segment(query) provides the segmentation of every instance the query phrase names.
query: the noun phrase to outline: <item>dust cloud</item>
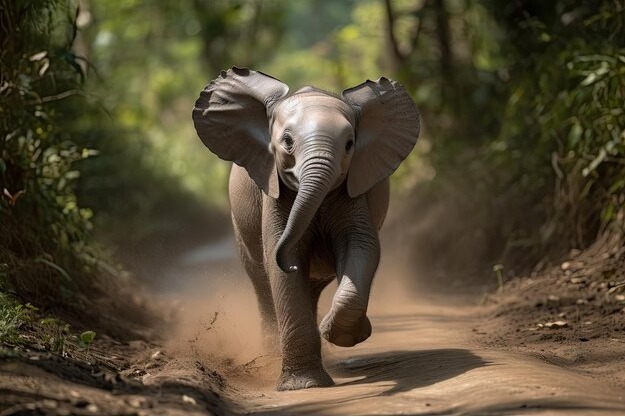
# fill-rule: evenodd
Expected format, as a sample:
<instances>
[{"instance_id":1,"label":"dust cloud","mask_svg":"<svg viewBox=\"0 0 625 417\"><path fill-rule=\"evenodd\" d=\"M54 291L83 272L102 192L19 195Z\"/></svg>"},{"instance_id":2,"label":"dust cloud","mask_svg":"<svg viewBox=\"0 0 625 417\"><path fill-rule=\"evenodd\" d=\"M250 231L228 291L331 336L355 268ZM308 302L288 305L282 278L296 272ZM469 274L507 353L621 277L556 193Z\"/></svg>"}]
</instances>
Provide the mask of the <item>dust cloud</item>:
<instances>
[{"instance_id":1,"label":"dust cloud","mask_svg":"<svg viewBox=\"0 0 625 417\"><path fill-rule=\"evenodd\" d=\"M243 373L256 366L262 366L266 372L277 374L272 378L267 378L267 383L274 384L279 370L279 358L277 354L264 348L258 308L252 286L236 255L232 236L228 235L220 241L211 243L185 254L172 266L161 280L160 290L163 296L171 301L175 307L174 319L167 337L166 347L169 353L177 357L196 358L230 377ZM422 297L415 284L415 275L403 251L399 249L404 242L397 234L383 228L382 235L382 259L373 285L369 307L369 314L382 315L401 312L414 304L417 297ZM318 320L322 319L330 307L338 283L332 282L324 291L319 303ZM336 349L324 341L324 350Z\"/></svg>"},{"instance_id":2,"label":"dust cloud","mask_svg":"<svg viewBox=\"0 0 625 417\"><path fill-rule=\"evenodd\" d=\"M167 340L166 348L172 356L189 358L207 364L230 380L264 389L273 389L279 373L280 359L276 352L264 349L258 306L252 286L236 254L232 233L219 240L214 241L183 254L159 280L161 294L175 303L176 312ZM440 263L466 263L462 257L471 257L480 248L469 248L460 241L455 249L446 247L443 241L453 240L454 231L461 226L462 216L458 216L459 205L448 205L446 201L418 201L416 205L405 199L392 198L387 220L381 232L382 258L372 286L368 315L379 317L406 314L417 306L442 300L441 304L457 304L460 298L452 296L454 284L442 281L440 276L446 273L439 268ZM322 319L330 308L338 283L333 282L323 291L318 308L318 321ZM322 341L324 356L342 351L342 349ZM437 281L446 291L431 291L432 283ZM461 302L469 305L475 297L464 297ZM374 323L373 336L377 332Z\"/></svg>"},{"instance_id":3,"label":"dust cloud","mask_svg":"<svg viewBox=\"0 0 625 417\"><path fill-rule=\"evenodd\" d=\"M265 365L270 362L275 362L274 355L263 348L259 311L253 289L236 256L232 236L227 236L221 240L198 248L184 255L168 270L160 288L161 296L169 300L174 310L164 347L170 356L194 361L225 376L231 381L235 378L245 379L247 373L261 362ZM270 368L266 371L272 375L280 370ZM253 383L266 383L258 379Z\"/></svg>"},{"instance_id":4,"label":"dust cloud","mask_svg":"<svg viewBox=\"0 0 625 417\"><path fill-rule=\"evenodd\" d=\"M351 348L341 348L322 341L322 354L326 368L337 385L331 389L315 389L284 393L274 391L280 370L280 356L263 349L259 312L252 286L236 255L231 236L187 253L164 274L160 288L162 295L176 303L176 314L164 348L176 369L191 374L199 368L218 372L217 379L225 382L215 388L242 402L246 413L304 415L409 414L489 414L535 406L543 410L569 410L583 406L585 410L620 410L623 405L613 400L619 396L605 386L588 389L591 378L573 374L558 366L550 366L533 357L484 348L476 342L475 331L483 320L474 314L478 297L455 289L450 283L433 274L439 260L462 265L462 257L454 258L454 251L466 248L461 242L454 249L439 242L454 236L454 229L470 222L462 217L447 219L448 213L462 211L460 205L449 209L440 202L423 203L424 211L413 211L415 205L392 204L386 224L381 233L382 259L372 287L369 309L373 330L370 340ZM319 321L329 309L337 284L332 282L325 290L319 304ZM438 280L447 291L430 292L431 283ZM468 257L482 249L466 247ZM489 391L488 399L478 394ZM411 222L404 221L408 213Z\"/></svg>"}]
</instances>

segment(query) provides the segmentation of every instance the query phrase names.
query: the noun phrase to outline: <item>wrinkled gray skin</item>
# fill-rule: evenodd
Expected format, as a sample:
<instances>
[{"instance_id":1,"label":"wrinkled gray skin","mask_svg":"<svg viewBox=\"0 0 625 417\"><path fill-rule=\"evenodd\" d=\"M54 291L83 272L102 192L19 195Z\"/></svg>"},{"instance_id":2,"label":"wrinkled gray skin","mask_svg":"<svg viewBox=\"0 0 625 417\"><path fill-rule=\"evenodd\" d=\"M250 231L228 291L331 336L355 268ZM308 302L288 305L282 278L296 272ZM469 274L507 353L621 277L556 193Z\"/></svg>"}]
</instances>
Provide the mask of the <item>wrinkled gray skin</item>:
<instances>
[{"instance_id":1,"label":"wrinkled gray skin","mask_svg":"<svg viewBox=\"0 0 625 417\"><path fill-rule=\"evenodd\" d=\"M345 90L340 98L308 86L288 96L288 87L280 81L259 72L234 67L221 75L204 89L194 108L193 117L198 135L205 145L221 158L234 162L231 172L229 190L235 236L240 256L256 292L265 333L269 342L279 343L283 362L277 390L291 390L332 385L333 381L322 365L319 335L335 345L350 347L367 339L371 333L371 324L366 315L371 284L379 262L380 252L378 233L387 211L389 196L388 178L413 148L419 132L419 117L414 103L400 85L384 78ZM317 329L317 303L322 289L336 277L339 283L331 308Z\"/></svg>"}]
</instances>

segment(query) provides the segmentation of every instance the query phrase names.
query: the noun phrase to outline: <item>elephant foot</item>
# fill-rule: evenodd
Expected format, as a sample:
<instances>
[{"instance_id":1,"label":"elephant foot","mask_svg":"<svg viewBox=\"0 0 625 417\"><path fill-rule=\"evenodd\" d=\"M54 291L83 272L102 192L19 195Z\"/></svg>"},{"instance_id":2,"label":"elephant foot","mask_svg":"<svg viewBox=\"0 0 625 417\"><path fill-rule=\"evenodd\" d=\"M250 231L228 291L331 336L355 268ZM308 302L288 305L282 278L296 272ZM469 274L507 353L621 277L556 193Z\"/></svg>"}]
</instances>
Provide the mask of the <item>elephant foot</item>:
<instances>
[{"instance_id":1,"label":"elephant foot","mask_svg":"<svg viewBox=\"0 0 625 417\"><path fill-rule=\"evenodd\" d=\"M334 382L327 372L322 368L316 368L314 369L307 369L295 371L283 371L280 377L276 388L278 391L297 390L309 388L334 386Z\"/></svg>"},{"instance_id":2,"label":"elephant foot","mask_svg":"<svg viewBox=\"0 0 625 417\"><path fill-rule=\"evenodd\" d=\"M323 319L319 327L320 332L323 338L332 343L338 346L345 347L351 347L366 340L371 335L372 329L371 324L365 313L359 317L345 317L338 313L333 308ZM352 320L347 320L349 318Z\"/></svg>"}]
</instances>

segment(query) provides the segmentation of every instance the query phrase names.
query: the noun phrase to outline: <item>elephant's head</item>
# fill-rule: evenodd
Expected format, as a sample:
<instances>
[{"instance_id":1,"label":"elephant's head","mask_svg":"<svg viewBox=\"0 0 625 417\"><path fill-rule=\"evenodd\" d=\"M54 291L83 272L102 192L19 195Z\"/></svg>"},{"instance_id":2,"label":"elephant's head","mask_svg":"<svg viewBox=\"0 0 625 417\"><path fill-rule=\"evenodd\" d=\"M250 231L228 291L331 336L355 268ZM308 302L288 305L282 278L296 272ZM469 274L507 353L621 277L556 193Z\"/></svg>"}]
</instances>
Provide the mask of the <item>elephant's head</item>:
<instances>
[{"instance_id":1,"label":"elephant's head","mask_svg":"<svg viewBox=\"0 0 625 417\"><path fill-rule=\"evenodd\" d=\"M377 183L391 175L413 148L419 133L419 116L414 103L401 85L385 78L366 82L344 91L341 98L307 86L288 97L288 86L276 79L259 72L234 67L223 72L202 91L193 111L193 117L198 136L207 147L221 158L242 166L261 189L272 198L280 198L280 184L298 192L276 251L277 263L284 272L297 270L294 251L327 193L346 181L349 197L354 198L366 192Z\"/></svg>"}]
</instances>

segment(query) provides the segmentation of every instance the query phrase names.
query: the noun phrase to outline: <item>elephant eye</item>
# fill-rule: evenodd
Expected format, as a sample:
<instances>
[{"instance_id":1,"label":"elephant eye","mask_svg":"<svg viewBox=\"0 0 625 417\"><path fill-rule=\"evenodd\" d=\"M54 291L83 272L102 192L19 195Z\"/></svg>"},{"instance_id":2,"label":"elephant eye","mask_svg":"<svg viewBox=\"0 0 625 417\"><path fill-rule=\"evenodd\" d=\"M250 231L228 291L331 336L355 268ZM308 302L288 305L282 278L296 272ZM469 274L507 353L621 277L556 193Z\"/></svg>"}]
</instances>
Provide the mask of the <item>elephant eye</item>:
<instances>
[{"instance_id":1,"label":"elephant eye","mask_svg":"<svg viewBox=\"0 0 625 417\"><path fill-rule=\"evenodd\" d=\"M293 149L293 144L294 144L292 136L288 133L285 133L282 137L281 141L282 145L287 152L291 152Z\"/></svg>"},{"instance_id":2,"label":"elephant eye","mask_svg":"<svg viewBox=\"0 0 625 417\"><path fill-rule=\"evenodd\" d=\"M354 142L353 140L349 140L346 144L345 148L346 152L349 152L353 146Z\"/></svg>"}]
</instances>

